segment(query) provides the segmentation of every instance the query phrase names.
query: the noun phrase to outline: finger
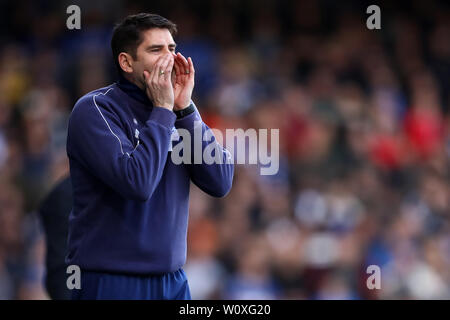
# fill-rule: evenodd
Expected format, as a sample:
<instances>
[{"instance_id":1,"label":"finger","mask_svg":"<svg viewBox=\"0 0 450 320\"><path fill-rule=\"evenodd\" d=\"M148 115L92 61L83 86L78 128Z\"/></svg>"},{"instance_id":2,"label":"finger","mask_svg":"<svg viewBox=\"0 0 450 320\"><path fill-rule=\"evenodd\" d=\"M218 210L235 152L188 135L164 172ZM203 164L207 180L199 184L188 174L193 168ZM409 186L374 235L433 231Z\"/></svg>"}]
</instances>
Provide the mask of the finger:
<instances>
[{"instance_id":1,"label":"finger","mask_svg":"<svg viewBox=\"0 0 450 320\"><path fill-rule=\"evenodd\" d=\"M176 72L174 67L171 73L171 82L173 86L176 82Z\"/></svg>"},{"instance_id":2,"label":"finger","mask_svg":"<svg viewBox=\"0 0 450 320\"><path fill-rule=\"evenodd\" d=\"M159 75L160 65L162 61L163 57L163 56L158 57L158 58L153 66L152 70L150 74L150 81L151 83L155 81Z\"/></svg>"},{"instance_id":3,"label":"finger","mask_svg":"<svg viewBox=\"0 0 450 320\"><path fill-rule=\"evenodd\" d=\"M149 88L150 84L150 80L151 74L146 70L144 70L143 74L144 80L144 84L146 88Z\"/></svg>"},{"instance_id":4,"label":"finger","mask_svg":"<svg viewBox=\"0 0 450 320\"><path fill-rule=\"evenodd\" d=\"M180 59L177 54L174 54L174 60L175 64L174 62L174 67L178 68L179 71L180 69L180 61L179 61Z\"/></svg>"},{"instance_id":5,"label":"finger","mask_svg":"<svg viewBox=\"0 0 450 320\"><path fill-rule=\"evenodd\" d=\"M144 73L145 81L148 87L149 84L150 85L151 82L153 78L154 74L155 66L158 60L157 60L150 71L150 72L145 70ZM146 72L148 73L148 77L145 76Z\"/></svg>"},{"instance_id":6,"label":"finger","mask_svg":"<svg viewBox=\"0 0 450 320\"><path fill-rule=\"evenodd\" d=\"M179 58L177 56L174 61L174 67L176 76L180 76L182 72L182 63L181 63Z\"/></svg>"},{"instance_id":7,"label":"finger","mask_svg":"<svg viewBox=\"0 0 450 320\"><path fill-rule=\"evenodd\" d=\"M191 57L188 58L189 68L190 76L193 76L195 73L195 71L192 59L191 58Z\"/></svg>"},{"instance_id":8,"label":"finger","mask_svg":"<svg viewBox=\"0 0 450 320\"><path fill-rule=\"evenodd\" d=\"M173 52L172 51L172 56L176 61L177 57L177 54Z\"/></svg>"},{"instance_id":9,"label":"finger","mask_svg":"<svg viewBox=\"0 0 450 320\"><path fill-rule=\"evenodd\" d=\"M179 52L178 51L177 56L182 60L183 64L187 65L188 63L186 58Z\"/></svg>"},{"instance_id":10,"label":"finger","mask_svg":"<svg viewBox=\"0 0 450 320\"><path fill-rule=\"evenodd\" d=\"M158 62L155 65L154 70L154 74L152 80L154 82L158 82L162 77L161 71L164 71L165 69L165 64L167 61L167 56L165 55L160 57Z\"/></svg>"},{"instance_id":11,"label":"finger","mask_svg":"<svg viewBox=\"0 0 450 320\"><path fill-rule=\"evenodd\" d=\"M184 72L186 75L189 71L189 65L187 59L180 53L178 53L180 57L182 62L183 62L183 66Z\"/></svg>"},{"instance_id":12,"label":"finger","mask_svg":"<svg viewBox=\"0 0 450 320\"><path fill-rule=\"evenodd\" d=\"M152 76L156 73L158 73L158 67L162 61L164 57L165 56L161 56L157 58L155 62L151 71L150 70L150 75Z\"/></svg>"},{"instance_id":13,"label":"finger","mask_svg":"<svg viewBox=\"0 0 450 320\"><path fill-rule=\"evenodd\" d=\"M166 73L164 75L166 81L169 80L170 82L171 78L172 72L174 64L174 60L173 57L169 56L169 62L167 66L166 67Z\"/></svg>"},{"instance_id":14,"label":"finger","mask_svg":"<svg viewBox=\"0 0 450 320\"><path fill-rule=\"evenodd\" d=\"M160 67L159 76L160 76L159 79L163 81L167 78L167 74L170 73L169 70L169 65L171 58L171 56L170 55L166 55L164 58L164 60L161 65Z\"/></svg>"},{"instance_id":15,"label":"finger","mask_svg":"<svg viewBox=\"0 0 450 320\"><path fill-rule=\"evenodd\" d=\"M144 70L143 74L145 83L148 84L150 76L150 73L146 70Z\"/></svg>"}]
</instances>

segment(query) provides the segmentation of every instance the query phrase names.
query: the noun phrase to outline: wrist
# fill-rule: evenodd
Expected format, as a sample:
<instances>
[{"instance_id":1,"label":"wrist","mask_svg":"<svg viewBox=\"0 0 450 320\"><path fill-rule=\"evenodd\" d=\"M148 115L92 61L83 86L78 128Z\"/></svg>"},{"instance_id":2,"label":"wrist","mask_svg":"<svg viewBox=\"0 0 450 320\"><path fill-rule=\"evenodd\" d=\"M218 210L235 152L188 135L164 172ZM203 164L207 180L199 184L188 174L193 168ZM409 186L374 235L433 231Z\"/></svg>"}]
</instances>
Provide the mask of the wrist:
<instances>
[{"instance_id":1,"label":"wrist","mask_svg":"<svg viewBox=\"0 0 450 320\"><path fill-rule=\"evenodd\" d=\"M155 106L170 110L171 111L173 111L173 105L169 104L165 104L167 103L163 104L155 104Z\"/></svg>"},{"instance_id":2,"label":"wrist","mask_svg":"<svg viewBox=\"0 0 450 320\"><path fill-rule=\"evenodd\" d=\"M193 103L191 103L193 102L189 103L187 107L180 109L175 110L174 108L173 112L176 114L177 118L178 119L182 118L190 114L195 112L195 107Z\"/></svg>"},{"instance_id":3,"label":"wrist","mask_svg":"<svg viewBox=\"0 0 450 320\"><path fill-rule=\"evenodd\" d=\"M177 104L174 105L173 110L176 111L182 110L188 108L191 104L191 102L190 101L186 103L181 105Z\"/></svg>"}]
</instances>

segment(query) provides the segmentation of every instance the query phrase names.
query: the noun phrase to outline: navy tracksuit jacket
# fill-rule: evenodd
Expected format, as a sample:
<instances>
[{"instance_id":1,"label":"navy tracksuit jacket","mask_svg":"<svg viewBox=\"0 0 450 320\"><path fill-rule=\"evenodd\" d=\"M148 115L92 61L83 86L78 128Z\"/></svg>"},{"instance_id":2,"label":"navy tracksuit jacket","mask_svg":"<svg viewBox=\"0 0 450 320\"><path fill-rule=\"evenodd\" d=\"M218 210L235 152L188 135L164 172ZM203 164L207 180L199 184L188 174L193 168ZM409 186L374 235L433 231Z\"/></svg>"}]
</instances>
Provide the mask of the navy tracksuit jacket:
<instances>
[{"instance_id":1,"label":"navy tracksuit jacket","mask_svg":"<svg viewBox=\"0 0 450 320\"><path fill-rule=\"evenodd\" d=\"M185 263L190 180L210 196L224 197L232 187L234 165L226 162L229 152L220 146L224 164L174 164L170 158L171 148L182 141L170 141L173 130L181 127L190 131L193 145L194 121L202 121L198 111L178 119L174 112L158 107L154 107L144 92L135 85L121 77L118 82L85 95L77 101L70 116L68 131L67 146L73 190L73 207L69 220L68 250L66 261L68 265L78 265L91 286L90 290L107 281L94 275L130 277L128 287L121 281L110 281L109 292L115 286L119 286L116 291L123 293L109 298L176 298L178 293L158 292L148 290L144 293L123 292L136 286L131 285L135 279L153 279L157 275L177 279L175 275ZM210 143L202 140L202 149ZM201 122L203 132L209 128ZM95 298L106 297L100 293Z\"/></svg>"}]
</instances>

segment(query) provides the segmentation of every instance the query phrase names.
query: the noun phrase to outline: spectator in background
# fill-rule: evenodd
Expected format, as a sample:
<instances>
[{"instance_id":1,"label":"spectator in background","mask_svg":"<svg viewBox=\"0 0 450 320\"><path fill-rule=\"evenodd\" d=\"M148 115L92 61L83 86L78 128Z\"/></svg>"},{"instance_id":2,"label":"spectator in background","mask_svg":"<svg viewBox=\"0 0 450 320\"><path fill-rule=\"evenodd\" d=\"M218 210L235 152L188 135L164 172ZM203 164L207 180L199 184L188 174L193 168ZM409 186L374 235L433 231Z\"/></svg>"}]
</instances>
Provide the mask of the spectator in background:
<instances>
[{"instance_id":1,"label":"spectator in background","mask_svg":"<svg viewBox=\"0 0 450 320\"><path fill-rule=\"evenodd\" d=\"M45 233L46 243L46 256L45 265L46 269L45 282L45 287L51 299L58 300L69 300L71 297L71 293L67 286L67 267L65 262L65 258L67 249L68 225L69 215L72 208L72 185L69 177L66 177L56 185L54 189L50 193L44 200L39 209L39 212Z\"/></svg>"},{"instance_id":2,"label":"spectator in background","mask_svg":"<svg viewBox=\"0 0 450 320\"><path fill-rule=\"evenodd\" d=\"M205 123L214 128L280 128L280 172L276 177L262 178L253 166L237 166L233 190L227 198L219 200L203 195L192 185L191 221L188 237L190 244L186 268L194 299L250 297L308 299L378 299L450 298L450 43L450 11L446 1L399 3L379 2L383 13L382 30L370 31L364 27L365 9L360 2L266 1L267 9L254 2L226 2L215 0L185 6L173 13L174 0L144 4L140 1L116 1L107 4L82 1L82 30L74 31L65 30L64 2L27 2L28 6L19 6L19 2L0 2L0 37L2 41L0 52L0 252L0 298L43 298L44 245L34 218L36 207L67 171L67 159L58 152L65 142L66 119L76 98L111 81L113 73L109 53L98 48L108 48L110 23L131 12L154 11L180 22L185 28L178 40L181 49L197 61L196 74L199 83L194 99L201 107ZM375 292L366 288L366 267L371 264L380 265L382 272L382 289Z\"/></svg>"}]
</instances>

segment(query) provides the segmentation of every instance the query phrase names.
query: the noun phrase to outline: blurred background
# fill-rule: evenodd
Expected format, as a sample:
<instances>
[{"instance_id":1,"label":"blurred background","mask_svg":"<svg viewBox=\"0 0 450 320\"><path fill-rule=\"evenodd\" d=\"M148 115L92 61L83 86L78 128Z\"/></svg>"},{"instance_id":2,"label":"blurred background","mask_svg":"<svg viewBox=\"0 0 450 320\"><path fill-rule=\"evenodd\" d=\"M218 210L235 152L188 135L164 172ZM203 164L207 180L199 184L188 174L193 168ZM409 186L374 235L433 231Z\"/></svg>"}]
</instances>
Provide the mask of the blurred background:
<instances>
[{"instance_id":1,"label":"blurred background","mask_svg":"<svg viewBox=\"0 0 450 320\"><path fill-rule=\"evenodd\" d=\"M256 165L236 165L233 189L225 199L213 199L193 186L191 192L187 263L186 267L193 299L450 299L450 10L445 1L306 1L131 1L113 0L87 1L0 0L0 299L49 299L44 284L46 249L46 239L38 212L43 200L57 183L69 173L65 147L67 119L76 100L84 94L117 80L109 45L113 25L127 15L144 11L160 14L177 23L179 31L176 41L180 52L193 58L196 70L194 98L205 122L212 128L280 128L280 170L276 176L261 176ZM81 30L68 30L66 9L72 3L81 7ZM381 30L368 30L366 9L372 3L381 7ZM368 290L366 267L373 264L381 267L381 290Z\"/></svg>"}]
</instances>

